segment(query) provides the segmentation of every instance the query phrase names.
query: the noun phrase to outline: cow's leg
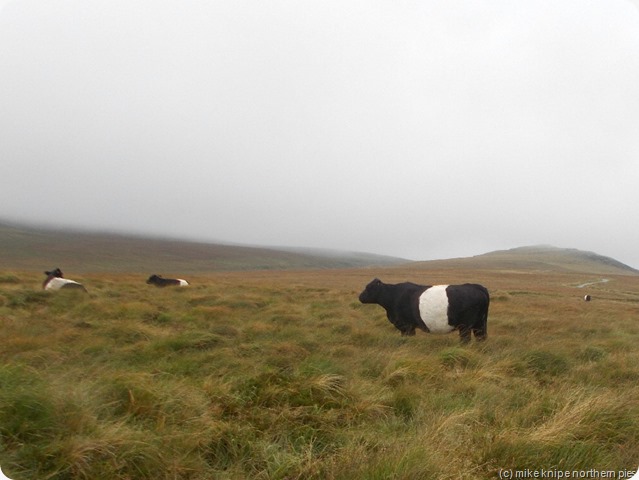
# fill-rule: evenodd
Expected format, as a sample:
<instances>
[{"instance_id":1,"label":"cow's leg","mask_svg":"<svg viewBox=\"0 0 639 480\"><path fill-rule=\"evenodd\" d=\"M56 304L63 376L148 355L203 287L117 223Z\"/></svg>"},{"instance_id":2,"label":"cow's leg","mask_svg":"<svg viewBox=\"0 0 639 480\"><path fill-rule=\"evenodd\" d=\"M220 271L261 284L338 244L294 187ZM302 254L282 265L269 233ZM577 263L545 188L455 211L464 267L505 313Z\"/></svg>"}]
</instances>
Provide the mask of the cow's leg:
<instances>
[{"instance_id":1,"label":"cow's leg","mask_svg":"<svg viewBox=\"0 0 639 480\"><path fill-rule=\"evenodd\" d=\"M478 341L482 341L486 340L487 336L487 319L485 316L477 322L473 327L472 330L476 340Z\"/></svg>"},{"instance_id":2,"label":"cow's leg","mask_svg":"<svg viewBox=\"0 0 639 480\"><path fill-rule=\"evenodd\" d=\"M473 327L473 332L477 341L481 341L486 340L487 336L487 319L488 315L487 310L482 314L480 319L476 321L475 325Z\"/></svg>"},{"instance_id":3,"label":"cow's leg","mask_svg":"<svg viewBox=\"0 0 639 480\"><path fill-rule=\"evenodd\" d=\"M463 344L467 344L470 342L471 338L471 331L470 327L463 325L459 327L460 343Z\"/></svg>"},{"instance_id":4,"label":"cow's leg","mask_svg":"<svg viewBox=\"0 0 639 480\"><path fill-rule=\"evenodd\" d=\"M402 330L401 331L401 335L404 336L414 336L415 334L415 327L406 327Z\"/></svg>"},{"instance_id":5,"label":"cow's leg","mask_svg":"<svg viewBox=\"0 0 639 480\"><path fill-rule=\"evenodd\" d=\"M477 329L473 329L473 332L476 340L479 341L485 341L487 337L485 330Z\"/></svg>"},{"instance_id":6,"label":"cow's leg","mask_svg":"<svg viewBox=\"0 0 639 480\"><path fill-rule=\"evenodd\" d=\"M487 333L485 329L473 329L473 332L476 340L479 341L485 341L487 337Z\"/></svg>"}]
</instances>

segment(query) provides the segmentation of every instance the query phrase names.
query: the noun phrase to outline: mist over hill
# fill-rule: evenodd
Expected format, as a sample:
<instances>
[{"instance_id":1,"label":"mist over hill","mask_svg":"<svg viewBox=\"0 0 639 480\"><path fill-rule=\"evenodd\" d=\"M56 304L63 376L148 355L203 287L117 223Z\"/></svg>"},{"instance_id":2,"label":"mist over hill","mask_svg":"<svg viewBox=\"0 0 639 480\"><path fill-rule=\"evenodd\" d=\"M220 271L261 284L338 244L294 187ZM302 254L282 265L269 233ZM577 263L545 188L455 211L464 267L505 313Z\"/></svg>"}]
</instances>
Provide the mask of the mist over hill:
<instances>
[{"instance_id":1,"label":"mist over hill","mask_svg":"<svg viewBox=\"0 0 639 480\"><path fill-rule=\"evenodd\" d=\"M546 245L535 245L495 251L471 257L423 262L417 262L421 267L438 268L471 268L516 271L557 272L577 272L602 274L633 275L639 274L639 270L635 269L612 258L597 254L597 253L570 248L562 248Z\"/></svg>"},{"instance_id":2,"label":"mist over hill","mask_svg":"<svg viewBox=\"0 0 639 480\"><path fill-rule=\"evenodd\" d=\"M177 273L200 273L239 270L287 270L389 267L410 265L419 268L483 269L516 271L577 272L601 274L637 275L639 271L614 259L591 252L548 246L529 246L491 252L473 257L416 262L405 259L367 253L291 247L272 248L187 241L183 240L85 231L59 230L0 222L0 269L42 270L57 267L74 272L137 272L166 274Z\"/></svg>"},{"instance_id":3,"label":"mist over hill","mask_svg":"<svg viewBox=\"0 0 639 480\"><path fill-rule=\"evenodd\" d=\"M272 248L188 241L184 240L84 231L63 230L26 226L0 222L0 268L11 269L43 270L55 267L80 272L120 271L125 272L188 273L235 270L306 269L328 269L399 265L410 261L405 259L358 252L342 252L316 249Z\"/></svg>"}]
</instances>

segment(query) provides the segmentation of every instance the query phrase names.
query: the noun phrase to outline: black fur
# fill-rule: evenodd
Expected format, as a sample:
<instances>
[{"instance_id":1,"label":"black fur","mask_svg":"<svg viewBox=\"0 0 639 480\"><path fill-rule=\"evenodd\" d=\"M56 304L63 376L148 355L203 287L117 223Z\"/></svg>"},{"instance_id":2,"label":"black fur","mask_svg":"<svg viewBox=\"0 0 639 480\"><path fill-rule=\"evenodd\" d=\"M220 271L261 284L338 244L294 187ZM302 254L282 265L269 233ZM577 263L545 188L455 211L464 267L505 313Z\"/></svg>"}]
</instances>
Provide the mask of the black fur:
<instances>
[{"instance_id":1,"label":"black fur","mask_svg":"<svg viewBox=\"0 0 639 480\"><path fill-rule=\"evenodd\" d=\"M158 287L177 286L181 285L179 279L165 279L160 275L152 274L145 283L152 284Z\"/></svg>"}]
</instances>

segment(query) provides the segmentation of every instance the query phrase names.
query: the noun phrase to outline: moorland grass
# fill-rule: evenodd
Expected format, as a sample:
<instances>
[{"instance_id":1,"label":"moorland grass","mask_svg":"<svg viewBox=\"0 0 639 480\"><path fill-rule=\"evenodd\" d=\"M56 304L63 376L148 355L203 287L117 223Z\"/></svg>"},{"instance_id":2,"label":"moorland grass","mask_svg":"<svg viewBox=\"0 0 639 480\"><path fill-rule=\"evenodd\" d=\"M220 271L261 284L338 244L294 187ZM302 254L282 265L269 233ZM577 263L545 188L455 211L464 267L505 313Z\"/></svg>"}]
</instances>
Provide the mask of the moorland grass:
<instances>
[{"instance_id":1,"label":"moorland grass","mask_svg":"<svg viewBox=\"0 0 639 480\"><path fill-rule=\"evenodd\" d=\"M13 479L390 479L496 479L500 469L629 470L639 465L639 277L619 276L589 289L594 301L582 302L581 275L486 271L435 271L390 269L386 270L229 273L195 277L188 289L157 289L130 275L87 275L81 279L90 292L42 292L37 275L27 272L0 273L0 466ZM386 282L409 280L427 283L475 281L485 284L492 294L488 341L460 347L457 335L401 337L379 307L359 304L357 294L373 276L383 276Z\"/></svg>"}]
</instances>

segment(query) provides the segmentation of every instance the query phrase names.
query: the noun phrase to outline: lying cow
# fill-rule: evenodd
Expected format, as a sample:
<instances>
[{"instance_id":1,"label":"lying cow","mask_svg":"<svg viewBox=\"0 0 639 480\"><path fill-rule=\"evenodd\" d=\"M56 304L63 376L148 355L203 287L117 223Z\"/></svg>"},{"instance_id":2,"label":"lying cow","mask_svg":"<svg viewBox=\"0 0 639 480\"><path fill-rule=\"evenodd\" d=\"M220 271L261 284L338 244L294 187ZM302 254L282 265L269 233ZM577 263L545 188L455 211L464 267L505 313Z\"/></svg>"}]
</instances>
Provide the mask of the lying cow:
<instances>
[{"instance_id":1,"label":"lying cow","mask_svg":"<svg viewBox=\"0 0 639 480\"><path fill-rule=\"evenodd\" d=\"M177 286L187 286L190 284L186 280L180 279L165 279L160 275L152 274L145 283L152 284L158 287Z\"/></svg>"},{"instance_id":2,"label":"lying cow","mask_svg":"<svg viewBox=\"0 0 639 480\"><path fill-rule=\"evenodd\" d=\"M43 290L77 289L82 290L86 292L86 288L81 284L73 280L63 278L63 272L58 268L51 271L46 271L44 272L47 277L43 283Z\"/></svg>"},{"instance_id":3,"label":"lying cow","mask_svg":"<svg viewBox=\"0 0 639 480\"><path fill-rule=\"evenodd\" d=\"M379 304L385 309L389 320L403 335L414 335L416 328L433 333L447 333L459 329L460 341L467 344L470 340L472 332L477 340L485 340L487 335L487 320L489 304L489 294L486 288L477 284L424 286L408 282L396 284L384 284L380 279L373 279L359 296L360 302L367 304Z\"/></svg>"}]
</instances>

